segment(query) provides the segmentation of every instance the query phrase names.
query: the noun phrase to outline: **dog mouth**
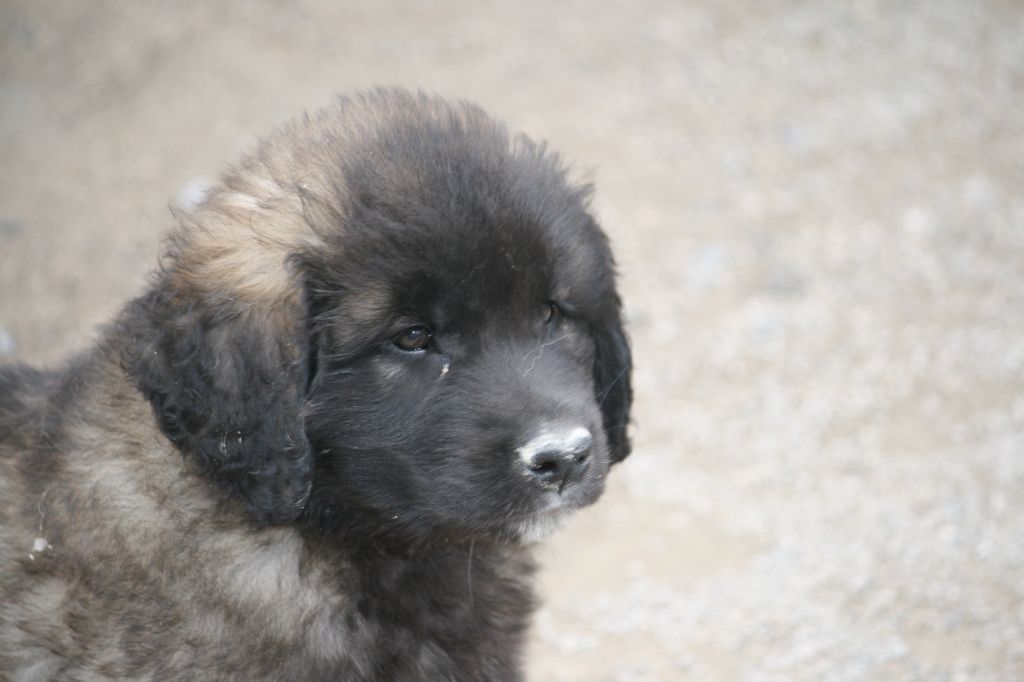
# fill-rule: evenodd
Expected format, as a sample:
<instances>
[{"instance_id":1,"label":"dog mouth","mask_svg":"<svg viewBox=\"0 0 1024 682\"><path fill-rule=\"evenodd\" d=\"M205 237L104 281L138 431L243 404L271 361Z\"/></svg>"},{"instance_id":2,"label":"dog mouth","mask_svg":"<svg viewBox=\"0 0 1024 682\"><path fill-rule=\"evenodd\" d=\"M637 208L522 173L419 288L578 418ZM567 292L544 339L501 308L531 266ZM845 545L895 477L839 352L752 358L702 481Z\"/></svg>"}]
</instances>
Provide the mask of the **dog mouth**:
<instances>
[{"instance_id":1,"label":"dog mouth","mask_svg":"<svg viewBox=\"0 0 1024 682\"><path fill-rule=\"evenodd\" d=\"M603 491L603 485L574 485L559 493L547 493L536 508L519 516L511 522L511 526L514 534L522 542L530 544L546 539L565 525L566 521L580 509L595 503Z\"/></svg>"},{"instance_id":2,"label":"dog mouth","mask_svg":"<svg viewBox=\"0 0 1024 682\"><path fill-rule=\"evenodd\" d=\"M549 537L561 528L574 510L560 507L555 509L542 512L536 512L516 522L513 529L518 540L526 544L532 544L543 540Z\"/></svg>"}]
</instances>

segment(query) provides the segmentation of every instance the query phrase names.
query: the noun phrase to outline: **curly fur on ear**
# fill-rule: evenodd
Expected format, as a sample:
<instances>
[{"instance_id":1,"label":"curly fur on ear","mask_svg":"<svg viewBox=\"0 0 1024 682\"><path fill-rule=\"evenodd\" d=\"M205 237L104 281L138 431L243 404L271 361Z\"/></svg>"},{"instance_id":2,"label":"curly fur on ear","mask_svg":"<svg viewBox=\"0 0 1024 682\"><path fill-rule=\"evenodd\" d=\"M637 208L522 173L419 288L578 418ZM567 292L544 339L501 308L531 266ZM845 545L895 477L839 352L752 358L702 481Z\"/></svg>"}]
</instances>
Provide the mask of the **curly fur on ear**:
<instances>
[{"instance_id":1,"label":"curly fur on ear","mask_svg":"<svg viewBox=\"0 0 1024 682\"><path fill-rule=\"evenodd\" d=\"M224 312L224 307L209 309L162 287L135 301L125 331L136 336L138 344L132 357L126 358L127 368L156 412L162 431L186 454L194 457L205 474L245 502L257 525L286 523L297 519L305 504L311 484L312 456L300 413L308 369L302 350L301 325L288 329L276 328L264 311Z\"/></svg>"},{"instance_id":2,"label":"curly fur on ear","mask_svg":"<svg viewBox=\"0 0 1024 682\"><path fill-rule=\"evenodd\" d=\"M594 368L594 377L598 403L602 412L604 427L607 435L612 462L620 462L628 456L631 450L631 445L627 430L632 399L631 376L632 364L630 346L617 313L614 319L595 331L596 353Z\"/></svg>"},{"instance_id":3,"label":"curly fur on ear","mask_svg":"<svg viewBox=\"0 0 1024 682\"><path fill-rule=\"evenodd\" d=\"M303 348L301 325L281 329L281 310L269 315L264 311L224 311L224 307L209 309L199 303L167 292L169 288L160 288L133 303L125 332L135 335L139 345L125 363L145 397L151 401L163 431L188 456L195 457L203 472L246 503L257 525L286 523L299 517L309 494L312 457L300 414L308 369Z\"/></svg>"},{"instance_id":4,"label":"curly fur on ear","mask_svg":"<svg viewBox=\"0 0 1024 682\"><path fill-rule=\"evenodd\" d=\"M236 170L228 173L190 214L174 214L178 221L163 259L163 271L150 293L133 302L121 319L120 332L132 339L123 363L155 410L163 432L215 482L244 501L258 525L289 523L299 517L308 498L312 476L312 452L304 428L302 409L311 369L302 278L294 254L319 239L303 218L301 202L293 186L275 181L286 172L269 162L277 158L262 147ZM260 225L274 225L272 233L259 230ZM286 156L275 161L278 165L290 163Z\"/></svg>"}]
</instances>

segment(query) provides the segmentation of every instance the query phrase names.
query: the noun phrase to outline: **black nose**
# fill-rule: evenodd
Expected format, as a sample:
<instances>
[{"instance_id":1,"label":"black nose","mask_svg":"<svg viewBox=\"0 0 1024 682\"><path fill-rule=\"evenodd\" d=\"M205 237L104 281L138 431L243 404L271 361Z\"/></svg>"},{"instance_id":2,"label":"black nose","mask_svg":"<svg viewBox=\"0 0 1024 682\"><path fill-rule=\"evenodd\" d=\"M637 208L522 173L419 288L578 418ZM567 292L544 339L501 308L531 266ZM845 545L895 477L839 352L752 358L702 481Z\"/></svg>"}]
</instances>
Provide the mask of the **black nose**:
<instances>
[{"instance_id":1,"label":"black nose","mask_svg":"<svg viewBox=\"0 0 1024 682\"><path fill-rule=\"evenodd\" d=\"M541 486L561 492L568 486L581 480L589 466L593 437L589 430L582 426L562 432L543 432L518 449L518 453L531 477Z\"/></svg>"}]
</instances>

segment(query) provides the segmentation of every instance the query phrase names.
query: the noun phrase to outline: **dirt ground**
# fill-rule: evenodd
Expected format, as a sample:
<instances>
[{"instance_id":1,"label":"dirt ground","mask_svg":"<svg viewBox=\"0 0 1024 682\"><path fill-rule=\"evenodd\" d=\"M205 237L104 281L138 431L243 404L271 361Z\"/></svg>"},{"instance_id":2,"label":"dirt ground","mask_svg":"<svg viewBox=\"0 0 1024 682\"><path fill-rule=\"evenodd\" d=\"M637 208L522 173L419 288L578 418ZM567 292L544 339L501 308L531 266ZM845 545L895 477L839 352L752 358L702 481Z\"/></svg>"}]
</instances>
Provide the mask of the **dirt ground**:
<instances>
[{"instance_id":1,"label":"dirt ground","mask_svg":"<svg viewBox=\"0 0 1024 682\"><path fill-rule=\"evenodd\" d=\"M476 100L508 122L564 152L580 176L597 184L596 208L617 249L635 352L635 454L613 474L609 495L541 549L544 606L537 616L528 660L532 681L741 680L745 681L1022 680L1024 672L1024 5L1008 1L834 2L328 2L2 2L0 10L0 355L49 365L85 346L152 269L171 201L196 180L210 177L273 125L343 92L376 84L398 84Z\"/></svg>"}]
</instances>

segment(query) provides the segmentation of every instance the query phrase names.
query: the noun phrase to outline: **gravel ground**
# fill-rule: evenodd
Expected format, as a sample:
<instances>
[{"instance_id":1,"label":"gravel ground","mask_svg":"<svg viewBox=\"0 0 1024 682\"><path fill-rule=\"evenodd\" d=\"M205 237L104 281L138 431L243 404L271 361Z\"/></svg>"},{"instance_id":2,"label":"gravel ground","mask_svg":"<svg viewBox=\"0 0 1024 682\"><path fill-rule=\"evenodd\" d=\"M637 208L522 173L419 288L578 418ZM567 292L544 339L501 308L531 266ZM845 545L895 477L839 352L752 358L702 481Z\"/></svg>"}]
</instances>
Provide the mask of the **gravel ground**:
<instances>
[{"instance_id":1,"label":"gravel ground","mask_svg":"<svg viewBox=\"0 0 1024 682\"><path fill-rule=\"evenodd\" d=\"M542 549L544 607L538 615L530 652L531 679L556 681L739 680L1024 680L1024 75L1024 6L1013 2L587 2L343 3L7 2L0 13L0 355L48 364L85 345L152 268L169 202L198 178L209 177L274 123L357 87L389 82L470 98L562 151L597 188L596 207L616 246L636 351L636 453L614 475L608 496Z\"/></svg>"}]
</instances>

